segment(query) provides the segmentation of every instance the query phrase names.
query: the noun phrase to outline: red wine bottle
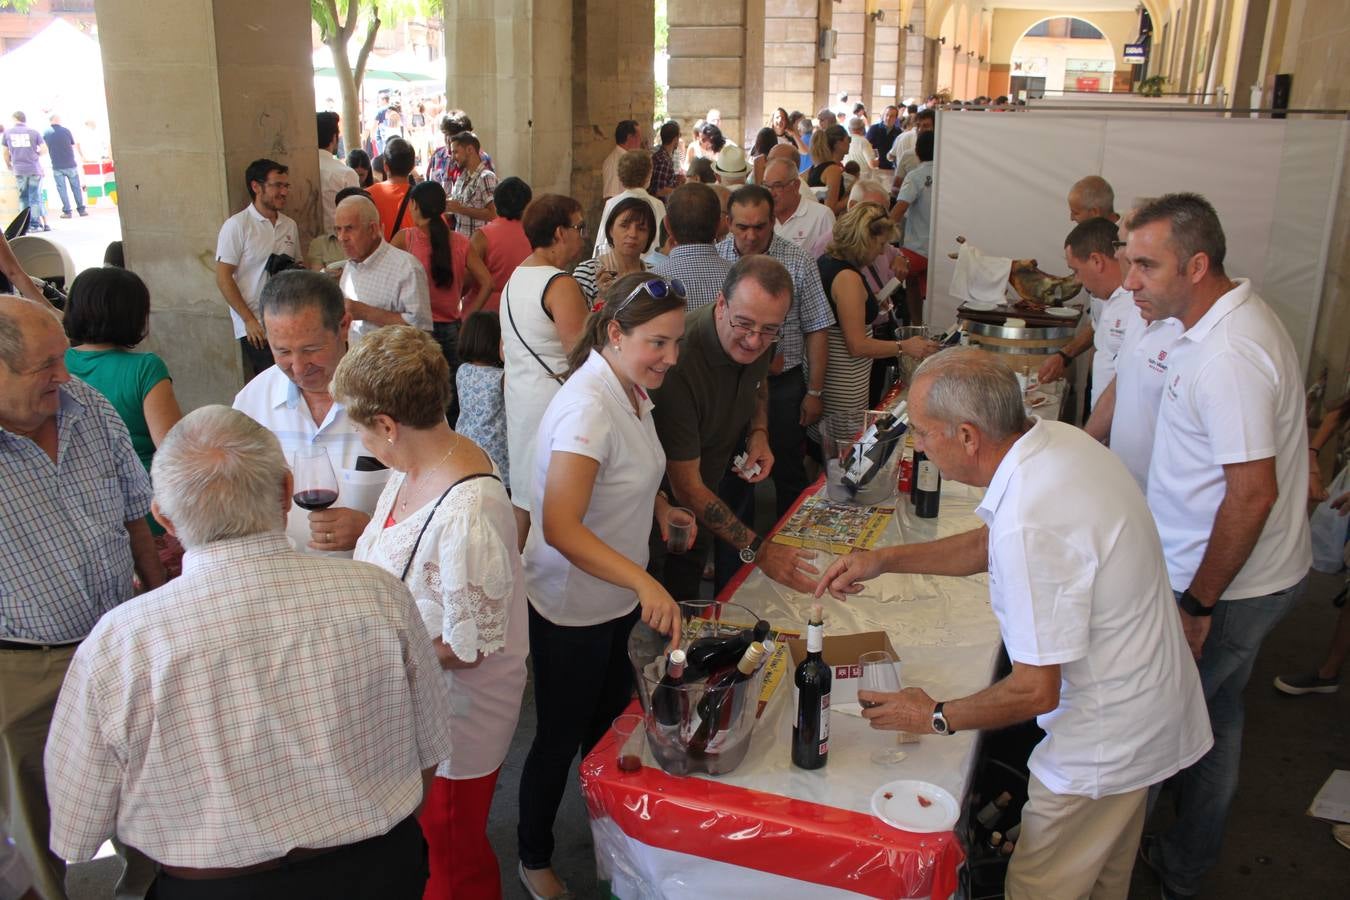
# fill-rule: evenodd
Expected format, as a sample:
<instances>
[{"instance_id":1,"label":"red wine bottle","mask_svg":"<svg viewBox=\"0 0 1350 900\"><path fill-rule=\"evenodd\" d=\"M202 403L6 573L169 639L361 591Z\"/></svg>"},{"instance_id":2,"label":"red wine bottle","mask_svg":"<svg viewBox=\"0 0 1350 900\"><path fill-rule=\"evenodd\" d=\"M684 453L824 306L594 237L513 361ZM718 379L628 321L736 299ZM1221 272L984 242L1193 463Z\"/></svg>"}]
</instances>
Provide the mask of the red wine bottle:
<instances>
[{"instance_id":1,"label":"red wine bottle","mask_svg":"<svg viewBox=\"0 0 1350 900\"><path fill-rule=\"evenodd\" d=\"M703 695L696 708L700 721L689 742L690 752L703 753L720 731L730 723L731 701L736 684L750 680L768 655L764 643L755 642L750 644L736 666L720 671L709 678Z\"/></svg>"},{"instance_id":2,"label":"red wine bottle","mask_svg":"<svg viewBox=\"0 0 1350 900\"><path fill-rule=\"evenodd\" d=\"M708 636L692 641L686 651L686 662L685 677L687 681L700 681L713 673L734 668L749 646L756 642L762 642L767 636L770 626L767 621L760 619L753 628L728 637Z\"/></svg>"},{"instance_id":3,"label":"red wine bottle","mask_svg":"<svg viewBox=\"0 0 1350 900\"><path fill-rule=\"evenodd\" d=\"M923 461L916 463L914 475L915 495L915 514L921 518L936 518L939 512L941 477L937 464L924 455Z\"/></svg>"},{"instance_id":4,"label":"red wine bottle","mask_svg":"<svg viewBox=\"0 0 1350 900\"><path fill-rule=\"evenodd\" d=\"M811 606L807 637L807 655L795 670L794 681L797 691L797 712L792 734L791 758L794 765L804 769L817 769L826 765L828 754L830 700L832 681L832 668L823 661L823 611L820 603Z\"/></svg>"},{"instance_id":5,"label":"red wine bottle","mask_svg":"<svg viewBox=\"0 0 1350 900\"><path fill-rule=\"evenodd\" d=\"M928 459L925 452L916 448L913 455L912 470L910 485L910 490L909 501L911 505L916 505L918 486L918 478L919 468L922 463Z\"/></svg>"},{"instance_id":6,"label":"red wine bottle","mask_svg":"<svg viewBox=\"0 0 1350 900\"><path fill-rule=\"evenodd\" d=\"M670 653L664 676L653 691L651 701L653 715L657 722L664 726L679 726L682 722L687 704L686 693L683 689L686 663L686 651L676 649Z\"/></svg>"},{"instance_id":7,"label":"red wine bottle","mask_svg":"<svg viewBox=\"0 0 1350 900\"><path fill-rule=\"evenodd\" d=\"M326 509L336 502L338 495L338 491L327 489L298 490L293 496L294 503L304 509L310 511Z\"/></svg>"}]
</instances>

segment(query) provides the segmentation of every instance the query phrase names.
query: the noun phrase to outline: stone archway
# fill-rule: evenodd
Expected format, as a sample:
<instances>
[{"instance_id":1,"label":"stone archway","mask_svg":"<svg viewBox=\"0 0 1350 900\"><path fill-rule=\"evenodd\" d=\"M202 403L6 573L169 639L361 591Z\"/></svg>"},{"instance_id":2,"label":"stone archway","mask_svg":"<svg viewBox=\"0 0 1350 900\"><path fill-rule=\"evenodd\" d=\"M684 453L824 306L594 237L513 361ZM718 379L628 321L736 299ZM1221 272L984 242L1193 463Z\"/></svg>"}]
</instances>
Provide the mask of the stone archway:
<instances>
[{"instance_id":1,"label":"stone archway","mask_svg":"<svg viewBox=\"0 0 1350 900\"><path fill-rule=\"evenodd\" d=\"M1086 17L1076 16L1044 17L1027 28L1014 44L1010 60L1010 94L1015 96L1026 89L1030 96L1054 96L1082 91L1110 92L1113 86L1117 55L1119 51L1105 31Z\"/></svg>"}]
</instances>

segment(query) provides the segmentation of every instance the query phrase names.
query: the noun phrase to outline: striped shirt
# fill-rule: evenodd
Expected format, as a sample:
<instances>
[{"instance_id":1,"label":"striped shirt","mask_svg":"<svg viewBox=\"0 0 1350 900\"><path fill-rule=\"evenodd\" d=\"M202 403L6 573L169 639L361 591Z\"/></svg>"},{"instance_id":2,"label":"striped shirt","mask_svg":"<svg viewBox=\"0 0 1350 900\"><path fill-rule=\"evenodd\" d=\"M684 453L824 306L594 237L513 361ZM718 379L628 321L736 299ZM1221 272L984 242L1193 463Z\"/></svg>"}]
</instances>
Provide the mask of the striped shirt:
<instances>
[{"instance_id":1,"label":"striped shirt","mask_svg":"<svg viewBox=\"0 0 1350 900\"><path fill-rule=\"evenodd\" d=\"M5 472L4 502L0 504L0 639L42 643L66 643L84 638L103 614L132 596L133 559L125 523L142 519L149 513L151 490L149 477L134 451L126 426L106 399L90 386L75 378L60 387L60 405L57 413L58 453L56 463L32 440L0 429L0 456Z\"/></svg>"},{"instance_id":2,"label":"striped shirt","mask_svg":"<svg viewBox=\"0 0 1350 900\"><path fill-rule=\"evenodd\" d=\"M395 577L369 564L303 557L289 550L283 535L273 532L225 540L187 551L180 577L106 615L74 656L56 708L45 752L53 851L70 860L86 860L113 834L164 864L192 867L242 867L281 857L293 848L339 846L385 833L422 802L422 771L449 757L451 708L444 678L411 594Z\"/></svg>"},{"instance_id":3,"label":"striped shirt","mask_svg":"<svg viewBox=\"0 0 1350 900\"><path fill-rule=\"evenodd\" d=\"M784 356L784 371L792 370L803 362L804 335L827 329L836 322L822 287L816 262L806 252L776 234L768 247L767 255L782 263L791 276L793 284L793 296L787 317L782 327L778 350ZM718 253L733 264L740 258L733 236L729 235L716 245Z\"/></svg>"},{"instance_id":4,"label":"striped shirt","mask_svg":"<svg viewBox=\"0 0 1350 900\"><path fill-rule=\"evenodd\" d=\"M685 286L688 311L715 302L720 293L732 263L722 257L713 244L688 244L675 246L666 260L656 265L654 271L666 278L678 278Z\"/></svg>"},{"instance_id":5,"label":"striped shirt","mask_svg":"<svg viewBox=\"0 0 1350 900\"><path fill-rule=\"evenodd\" d=\"M338 482L339 496L334 506L359 510L367 515L372 514L389 474L389 469L358 471L358 460L367 453L352 422L340 403L334 402L322 423L316 424L299 390L278 367L272 366L250 381L236 396L233 406L269 430L277 437L288 463L293 463L295 451L312 446L326 447ZM313 551L306 548L311 536L307 511L293 504L288 517L287 534L300 552L331 556L351 557L351 551Z\"/></svg>"}]
</instances>

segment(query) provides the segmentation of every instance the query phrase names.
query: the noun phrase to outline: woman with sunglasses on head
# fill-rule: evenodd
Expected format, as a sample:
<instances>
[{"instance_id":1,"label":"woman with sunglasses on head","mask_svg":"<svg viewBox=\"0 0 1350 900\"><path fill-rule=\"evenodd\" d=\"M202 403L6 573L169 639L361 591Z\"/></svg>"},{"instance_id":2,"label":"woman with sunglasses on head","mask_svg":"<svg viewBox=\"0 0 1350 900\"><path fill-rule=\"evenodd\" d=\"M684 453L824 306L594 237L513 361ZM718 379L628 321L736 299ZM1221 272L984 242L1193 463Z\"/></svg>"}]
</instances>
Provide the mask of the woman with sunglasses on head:
<instances>
[{"instance_id":1,"label":"woman with sunglasses on head","mask_svg":"<svg viewBox=\"0 0 1350 900\"><path fill-rule=\"evenodd\" d=\"M628 634L639 617L656 631L678 637L681 613L671 595L645 570L653 515L664 533L669 501L657 491L665 470L665 457L652 420L649 391L660 386L676 361L684 327L685 294L680 283L642 274L621 277L604 292L604 305L589 315L583 334L569 357L569 378L550 403L539 425L534 470L533 524L524 554L537 730L521 775L518 838L521 881L532 898L570 896L551 866L554 819L577 753L587 754L632 699L633 678L626 651Z\"/></svg>"},{"instance_id":2,"label":"woman with sunglasses on head","mask_svg":"<svg viewBox=\"0 0 1350 900\"><path fill-rule=\"evenodd\" d=\"M526 209L521 223L533 251L514 271L503 290L500 312L504 366L504 392L511 491L521 549L528 534L533 493L530 485L539 419L566 376L568 351L582 334L589 306L576 280L563 270L580 256L585 246L585 228L581 206L574 198L547 193L534 199Z\"/></svg>"}]
</instances>

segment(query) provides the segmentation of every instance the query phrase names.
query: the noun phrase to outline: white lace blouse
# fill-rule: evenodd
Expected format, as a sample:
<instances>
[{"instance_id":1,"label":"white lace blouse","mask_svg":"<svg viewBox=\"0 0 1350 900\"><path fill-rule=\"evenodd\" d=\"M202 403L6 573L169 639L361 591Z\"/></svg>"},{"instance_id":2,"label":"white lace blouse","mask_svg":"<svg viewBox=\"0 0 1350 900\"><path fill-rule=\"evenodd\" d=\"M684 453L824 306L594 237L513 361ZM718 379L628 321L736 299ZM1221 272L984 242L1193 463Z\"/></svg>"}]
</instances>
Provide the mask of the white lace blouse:
<instances>
[{"instance_id":1,"label":"white lace blouse","mask_svg":"<svg viewBox=\"0 0 1350 900\"><path fill-rule=\"evenodd\" d=\"M399 577L415 552L406 580L431 637L439 637L462 659L472 659L480 652L485 657L475 669L442 670L451 694L453 754L437 769L438 777L465 779L487 776L502 764L517 723L526 676L528 633L524 582L511 503L500 481L486 477L473 478L453 488L440 505L418 544L417 537L436 503L433 499L403 521L384 527L404 475L396 472L390 477L367 528L356 544L355 559L371 562Z\"/></svg>"}]
</instances>

